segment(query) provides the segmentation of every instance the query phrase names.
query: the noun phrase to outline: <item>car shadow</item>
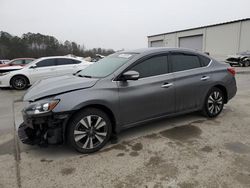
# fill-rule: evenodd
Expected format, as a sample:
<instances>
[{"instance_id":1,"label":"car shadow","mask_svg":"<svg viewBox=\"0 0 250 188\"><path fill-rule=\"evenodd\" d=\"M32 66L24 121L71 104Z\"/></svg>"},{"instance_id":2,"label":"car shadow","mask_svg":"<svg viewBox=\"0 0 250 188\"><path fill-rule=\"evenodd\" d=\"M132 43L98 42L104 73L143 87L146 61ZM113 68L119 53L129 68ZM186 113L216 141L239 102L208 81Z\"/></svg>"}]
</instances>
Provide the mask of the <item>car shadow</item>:
<instances>
[{"instance_id":1,"label":"car shadow","mask_svg":"<svg viewBox=\"0 0 250 188\"><path fill-rule=\"evenodd\" d=\"M145 123L141 125L127 129L118 134L118 144L126 141L127 142L144 136L149 135L156 133L179 126L184 126L191 123L199 121L206 121L207 119L199 114L201 113L194 112L196 113L192 113L174 117L161 119L152 121L148 123ZM36 158L40 158L42 160L52 160L56 159L72 157L77 156L86 156L79 153L70 148L67 144L59 145L51 145L47 147L43 148L38 146L31 146L25 145L19 142L20 149L21 155L28 155ZM105 150L114 146L114 145L109 142L101 151ZM99 154L98 153L93 154Z\"/></svg>"}]
</instances>

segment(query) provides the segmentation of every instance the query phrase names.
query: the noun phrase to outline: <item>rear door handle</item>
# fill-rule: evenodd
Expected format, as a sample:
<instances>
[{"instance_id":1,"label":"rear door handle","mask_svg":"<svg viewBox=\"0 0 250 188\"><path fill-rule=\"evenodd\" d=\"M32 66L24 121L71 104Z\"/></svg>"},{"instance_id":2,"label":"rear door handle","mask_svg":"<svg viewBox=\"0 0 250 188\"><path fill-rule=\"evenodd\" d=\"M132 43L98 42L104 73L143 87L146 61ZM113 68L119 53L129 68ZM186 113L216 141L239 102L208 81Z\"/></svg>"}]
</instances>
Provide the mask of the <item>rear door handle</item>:
<instances>
[{"instance_id":1,"label":"rear door handle","mask_svg":"<svg viewBox=\"0 0 250 188\"><path fill-rule=\"evenodd\" d=\"M211 77L207 76L202 76L201 81L204 81L209 79Z\"/></svg>"},{"instance_id":2,"label":"rear door handle","mask_svg":"<svg viewBox=\"0 0 250 188\"><path fill-rule=\"evenodd\" d=\"M168 88L174 85L172 84L174 83L165 83L160 87L163 88Z\"/></svg>"}]
</instances>

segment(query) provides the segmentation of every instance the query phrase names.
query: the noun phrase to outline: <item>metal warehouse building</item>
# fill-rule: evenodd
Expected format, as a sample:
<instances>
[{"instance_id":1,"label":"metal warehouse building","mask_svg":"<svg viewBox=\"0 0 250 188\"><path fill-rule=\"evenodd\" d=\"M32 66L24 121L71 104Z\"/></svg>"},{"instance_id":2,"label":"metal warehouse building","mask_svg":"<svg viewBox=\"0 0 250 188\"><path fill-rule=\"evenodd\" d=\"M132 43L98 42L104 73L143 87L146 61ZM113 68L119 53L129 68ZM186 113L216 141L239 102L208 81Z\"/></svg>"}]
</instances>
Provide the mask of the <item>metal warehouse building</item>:
<instances>
[{"instance_id":1,"label":"metal warehouse building","mask_svg":"<svg viewBox=\"0 0 250 188\"><path fill-rule=\"evenodd\" d=\"M250 50L250 18L239 20L211 25L177 31L160 34L148 36L148 47L178 47L189 48L197 50L203 52L208 52L211 56L216 58L219 60L224 60L229 55L236 54L236 53Z\"/></svg>"}]
</instances>

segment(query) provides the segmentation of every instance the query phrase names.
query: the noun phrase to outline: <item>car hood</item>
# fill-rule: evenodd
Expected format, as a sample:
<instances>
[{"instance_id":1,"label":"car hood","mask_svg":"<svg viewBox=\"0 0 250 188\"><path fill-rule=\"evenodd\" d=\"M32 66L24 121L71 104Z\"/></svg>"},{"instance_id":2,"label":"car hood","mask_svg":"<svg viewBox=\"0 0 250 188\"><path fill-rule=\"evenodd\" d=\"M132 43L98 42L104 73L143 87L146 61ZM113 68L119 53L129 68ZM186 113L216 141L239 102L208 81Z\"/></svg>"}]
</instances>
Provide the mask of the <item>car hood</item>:
<instances>
[{"instance_id":1,"label":"car hood","mask_svg":"<svg viewBox=\"0 0 250 188\"><path fill-rule=\"evenodd\" d=\"M95 83L99 80L95 78L86 78L70 75L68 76L62 76L50 78L38 81L26 92L23 98L23 101L35 101L42 98L60 94L77 90L82 89L89 88L95 85Z\"/></svg>"},{"instance_id":2,"label":"car hood","mask_svg":"<svg viewBox=\"0 0 250 188\"><path fill-rule=\"evenodd\" d=\"M18 65L14 66L4 65L2 66L0 66L0 70L6 70L4 69L12 70L16 70L24 68L23 67Z\"/></svg>"}]
</instances>

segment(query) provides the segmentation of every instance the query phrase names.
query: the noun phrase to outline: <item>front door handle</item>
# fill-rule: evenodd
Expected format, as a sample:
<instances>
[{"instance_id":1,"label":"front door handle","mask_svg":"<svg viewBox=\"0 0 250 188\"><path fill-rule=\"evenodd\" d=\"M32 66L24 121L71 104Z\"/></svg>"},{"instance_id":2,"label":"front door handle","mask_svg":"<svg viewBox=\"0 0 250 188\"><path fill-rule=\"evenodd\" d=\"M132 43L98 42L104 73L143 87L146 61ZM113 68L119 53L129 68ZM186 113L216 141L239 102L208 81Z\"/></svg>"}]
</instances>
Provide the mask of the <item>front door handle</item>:
<instances>
[{"instance_id":1,"label":"front door handle","mask_svg":"<svg viewBox=\"0 0 250 188\"><path fill-rule=\"evenodd\" d=\"M202 76L201 81L204 81L209 79L211 77L207 76Z\"/></svg>"},{"instance_id":2,"label":"front door handle","mask_svg":"<svg viewBox=\"0 0 250 188\"><path fill-rule=\"evenodd\" d=\"M172 84L174 83L165 83L160 87L163 88L168 88L174 85Z\"/></svg>"}]
</instances>

